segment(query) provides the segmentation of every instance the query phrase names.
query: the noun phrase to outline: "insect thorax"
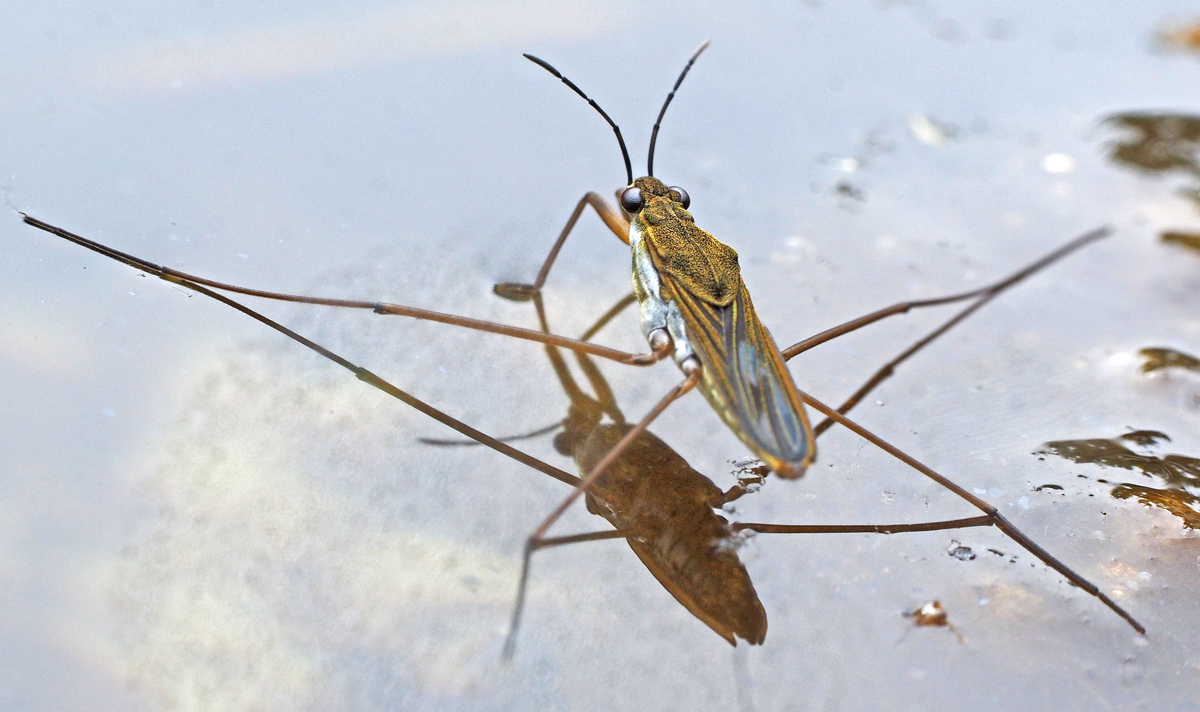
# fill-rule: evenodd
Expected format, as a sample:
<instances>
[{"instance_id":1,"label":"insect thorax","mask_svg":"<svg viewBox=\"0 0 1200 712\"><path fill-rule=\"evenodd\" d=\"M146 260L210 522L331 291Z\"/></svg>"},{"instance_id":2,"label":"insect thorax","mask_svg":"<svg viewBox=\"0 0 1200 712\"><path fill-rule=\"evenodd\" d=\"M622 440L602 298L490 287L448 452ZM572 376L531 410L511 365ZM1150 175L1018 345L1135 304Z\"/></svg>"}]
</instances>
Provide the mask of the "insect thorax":
<instances>
[{"instance_id":1,"label":"insect thorax","mask_svg":"<svg viewBox=\"0 0 1200 712\"><path fill-rule=\"evenodd\" d=\"M716 306L728 306L735 297L740 284L740 270L736 251L696 226L690 213L680 204L667 186L651 176L636 179L633 185L642 191L646 206L631 220L630 237L634 291L641 305L641 329L645 336L658 329L666 329L674 342L674 359L678 364L695 353L689 341L684 321L671 291L682 288L693 296Z\"/></svg>"}]
</instances>

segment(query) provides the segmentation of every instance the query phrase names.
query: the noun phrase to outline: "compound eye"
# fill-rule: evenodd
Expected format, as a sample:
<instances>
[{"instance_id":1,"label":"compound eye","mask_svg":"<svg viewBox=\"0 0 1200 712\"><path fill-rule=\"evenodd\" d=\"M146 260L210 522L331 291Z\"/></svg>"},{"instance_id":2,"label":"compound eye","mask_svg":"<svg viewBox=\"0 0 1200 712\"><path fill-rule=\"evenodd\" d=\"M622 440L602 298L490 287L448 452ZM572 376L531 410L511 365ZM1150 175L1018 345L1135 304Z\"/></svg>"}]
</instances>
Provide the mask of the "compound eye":
<instances>
[{"instance_id":1,"label":"compound eye","mask_svg":"<svg viewBox=\"0 0 1200 712\"><path fill-rule=\"evenodd\" d=\"M644 199L640 189L636 187L629 187L624 190L620 197L620 203L622 208L631 215L639 213L644 208Z\"/></svg>"},{"instance_id":2,"label":"compound eye","mask_svg":"<svg viewBox=\"0 0 1200 712\"><path fill-rule=\"evenodd\" d=\"M669 190L679 195L679 202L686 210L690 205L690 197L686 191L679 187L675 186L670 186Z\"/></svg>"}]
</instances>

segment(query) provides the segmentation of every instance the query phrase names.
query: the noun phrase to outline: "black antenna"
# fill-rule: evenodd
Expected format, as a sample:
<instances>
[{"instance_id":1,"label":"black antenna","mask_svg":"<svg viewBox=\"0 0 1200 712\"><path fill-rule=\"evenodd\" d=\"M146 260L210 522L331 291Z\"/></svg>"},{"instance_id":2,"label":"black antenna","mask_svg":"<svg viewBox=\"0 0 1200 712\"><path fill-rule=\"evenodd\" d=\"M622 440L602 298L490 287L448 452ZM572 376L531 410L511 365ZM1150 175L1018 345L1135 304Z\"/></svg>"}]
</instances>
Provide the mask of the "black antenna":
<instances>
[{"instance_id":1,"label":"black antenna","mask_svg":"<svg viewBox=\"0 0 1200 712\"><path fill-rule=\"evenodd\" d=\"M607 114L595 101L591 99L571 81L565 77L556 69L548 63L535 56L525 53L523 56L551 73L589 103L608 123L613 129L618 141L623 155L625 167L627 174L627 185L633 183L633 177L630 157L619 128Z\"/></svg>"},{"instance_id":2,"label":"black antenna","mask_svg":"<svg viewBox=\"0 0 1200 712\"><path fill-rule=\"evenodd\" d=\"M648 176L653 176L653 161L656 141L662 119L676 92L698 57L711 44L711 40L707 40L698 47L685 66L667 97L654 124L648 152L647 171Z\"/></svg>"}]
</instances>

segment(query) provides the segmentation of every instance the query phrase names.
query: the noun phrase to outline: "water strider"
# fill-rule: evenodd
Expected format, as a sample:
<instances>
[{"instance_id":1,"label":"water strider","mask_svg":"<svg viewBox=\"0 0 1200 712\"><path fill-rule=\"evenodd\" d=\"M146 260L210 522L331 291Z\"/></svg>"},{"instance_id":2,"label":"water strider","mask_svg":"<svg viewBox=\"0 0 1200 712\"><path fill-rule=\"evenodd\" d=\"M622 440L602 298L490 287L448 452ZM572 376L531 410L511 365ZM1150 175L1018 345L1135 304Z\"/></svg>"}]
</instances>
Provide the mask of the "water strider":
<instances>
[{"instance_id":1,"label":"water strider","mask_svg":"<svg viewBox=\"0 0 1200 712\"><path fill-rule=\"evenodd\" d=\"M779 349L756 316L738 269L736 253L695 226L687 193L653 178L653 151L661 119L680 84L706 43L693 55L661 108L651 139L646 176L634 180L629 155L618 127L596 103L543 60L526 55L590 102L615 131L625 162L627 184L619 193L620 212L594 192L582 198L532 284L497 284L497 293L516 300L536 298L565 239L587 205L591 205L613 232L630 245L633 255L633 282L641 308L641 326L651 350L647 353L627 353L591 342L590 335L575 340L550 333L382 302L289 295L226 284L166 268L87 239L27 215L26 222L143 271L225 303L301 343L353 372L358 378L386 392L466 436L575 487L528 539L508 650L518 627L532 551L564 541L545 536L553 523L581 493L594 493L593 485L643 437L650 422L680 396L698 386L721 418L778 475L798 478L815 456L814 437L834 423L840 424L957 494L985 514L959 526L992 524L1073 583L1092 594L1142 632L1142 626L1100 590L1036 545L990 505L796 387L783 362L806 349L875 321L916 308L976 298L976 302L927 339L934 338L1008 286L1075 249L1104 235L1103 229L1083 236L1005 281L980 290L942 298L896 304L825 331L785 349ZM224 292L295 302L371 310L380 314L410 316L524 339L635 365L650 365L671 355L685 376L638 424L626 428L612 444L580 461L586 474L582 479L535 458L448 415L286 327L229 298ZM828 420L814 429L808 424L803 403L824 414ZM889 372L890 364L839 410L845 411ZM619 528L604 538L629 536Z\"/></svg>"},{"instance_id":2,"label":"water strider","mask_svg":"<svg viewBox=\"0 0 1200 712\"><path fill-rule=\"evenodd\" d=\"M623 538L659 583L694 616L734 646L739 637L751 644L762 644L767 633L767 615L738 552L741 532L788 534L902 533L992 526L997 522L988 515L940 521L888 524L803 525L729 521L722 510L731 503L758 490L767 472L766 466L743 468L736 485L724 491L650 430L641 431L584 494L588 511L606 519L615 529L542 539L538 548ZM547 356L569 402L566 418L550 427L503 439L510 441L558 432L553 441L556 451L574 460L580 472L588 473L631 430L603 374L587 354L575 352L577 363L595 395L589 395L580 388L557 346L546 345ZM847 412L906 360L1016 282L1070 250L1063 249L977 294L969 305L879 369L838 411ZM631 293L601 317L581 338L588 340L637 298ZM531 295L542 331L551 332L539 292ZM432 445L478 445L475 440L420 439ZM916 617L917 625L945 625L961 637L942 611L940 621ZM818 438L834 422L827 419L814 430ZM1087 241L1075 240L1068 248L1079 247Z\"/></svg>"}]
</instances>

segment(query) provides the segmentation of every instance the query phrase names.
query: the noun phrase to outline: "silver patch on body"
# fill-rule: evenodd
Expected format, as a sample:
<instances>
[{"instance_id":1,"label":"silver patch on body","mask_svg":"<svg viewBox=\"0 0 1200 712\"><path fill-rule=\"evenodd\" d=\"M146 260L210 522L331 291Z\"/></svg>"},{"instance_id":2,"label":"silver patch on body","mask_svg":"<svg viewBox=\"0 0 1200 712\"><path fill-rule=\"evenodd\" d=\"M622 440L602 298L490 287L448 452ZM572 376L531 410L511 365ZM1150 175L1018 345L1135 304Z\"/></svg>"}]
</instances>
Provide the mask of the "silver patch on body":
<instances>
[{"instance_id":1,"label":"silver patch on body","mask_svg":"<svg viewBox=\"0 0 1200 712\"><path fill-rule=\"evenodd\" d=\"M640 304L640 325L644 336L648 339L650 334L657 329L666 329L674 343L674 359L677 365L696 354L689 342L684 322L678 307L673 301L664 299L662 295L660 278L636 218L631 224L629 233L632 252L632 265L633 287Z\"/></svg>"}]
</instances>

